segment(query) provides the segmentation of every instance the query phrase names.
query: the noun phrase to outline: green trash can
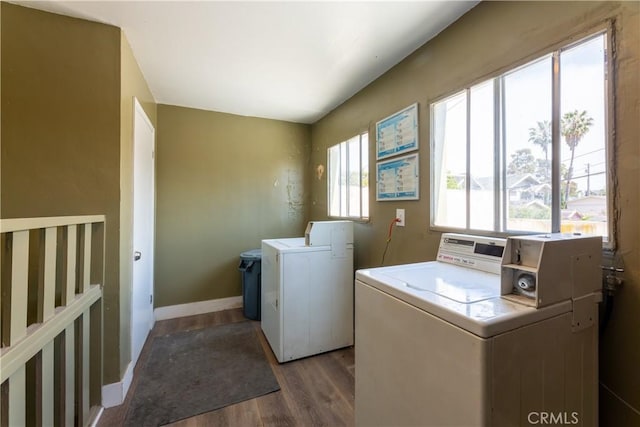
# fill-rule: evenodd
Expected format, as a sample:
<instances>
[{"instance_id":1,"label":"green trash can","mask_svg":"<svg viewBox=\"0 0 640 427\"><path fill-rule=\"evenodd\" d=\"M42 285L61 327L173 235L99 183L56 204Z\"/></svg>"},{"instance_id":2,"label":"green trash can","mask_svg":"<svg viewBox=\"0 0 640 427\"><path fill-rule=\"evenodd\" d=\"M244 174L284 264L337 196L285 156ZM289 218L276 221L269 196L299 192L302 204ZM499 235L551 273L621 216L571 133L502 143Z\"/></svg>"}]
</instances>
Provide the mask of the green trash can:
<instances>
[{"instance_id":1,"label":"green trash can","mask_svg":"<svg viewBox=\"0 0 640 427\"><path fill-rule=\"evenodd\" d=\"M243 312L244 316L253 320L261 320L261 265L262 249L254 249L240 254L241 259L239 269L242 275Z\"/></svg>"}]
</instances>

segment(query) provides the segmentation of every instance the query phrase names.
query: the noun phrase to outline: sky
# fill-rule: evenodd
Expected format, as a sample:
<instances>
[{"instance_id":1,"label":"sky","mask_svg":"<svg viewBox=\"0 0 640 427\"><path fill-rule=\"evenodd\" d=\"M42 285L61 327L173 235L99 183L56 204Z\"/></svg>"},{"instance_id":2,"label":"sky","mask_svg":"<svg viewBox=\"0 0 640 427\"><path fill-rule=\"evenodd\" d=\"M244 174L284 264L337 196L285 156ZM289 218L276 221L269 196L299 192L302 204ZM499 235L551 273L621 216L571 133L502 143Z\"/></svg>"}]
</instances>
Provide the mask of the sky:
<instances>
[{"instance_id":1,"label":"sky","mask_svg":"<svg viewBox=\"0 0 640 427\"><path fill-rule=\"evenodd\" d=\"M604 36L599 36L576 47L561 51L561 115L569 111L584 110L593 118L593 126L577 146L574 164L574 177L584 176L588 163L591 171L590 188L596 190L604 188L607 174L592 175L605 171L606 161L605 148L604 63ZM536 127L538 121L551 120L552 92L552 59L550 54L538 60L520 67L505 76L505 128L508 163L512 153L523 148L530 148L536 158L545 158L542 149L528 141L530 128ZM493 135L493 85L490 81L471 88L471 167L473 176L491 176L493 169L493 152L484 148L490 146ZM465 119L466 115L465 94L447 99L447 124L446 133L448 153L446 153L447 169L453 173L464 173L466 159L464 155L466 138ZM571 153L563 139L561 147L562 162L568 165ZM586 190L587 179L577 179L579 190Z\"/></svg>"}]
</instances>

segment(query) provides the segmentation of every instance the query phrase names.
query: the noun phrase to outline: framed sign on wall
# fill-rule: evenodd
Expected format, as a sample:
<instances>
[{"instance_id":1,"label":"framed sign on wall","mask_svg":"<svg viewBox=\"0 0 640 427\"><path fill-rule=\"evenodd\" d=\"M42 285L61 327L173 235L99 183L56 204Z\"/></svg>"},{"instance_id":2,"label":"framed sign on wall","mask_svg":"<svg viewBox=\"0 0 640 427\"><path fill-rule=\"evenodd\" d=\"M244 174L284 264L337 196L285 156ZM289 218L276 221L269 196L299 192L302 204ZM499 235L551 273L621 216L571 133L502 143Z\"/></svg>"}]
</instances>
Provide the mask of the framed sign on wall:
<instances>
[{"instance_id":1,"label":"framed sign on wall","mask_svg":"<svg viewBox=\"0 0 640 427\"><path fill-rule=\"evenodd\" d=\"M378 160L419 149L418 148L418 104L416 103L408 107L383 119L376 123L376 151Z\"/></svg>"},{"instance_id":2,"label":"framed sign on wall","mask_svg":"<svg viewBox=\"0 0 640 427\"><path fill-rule=\"evenodd\" d=\"M404 200L415 200L419 199L419 168L418 153L414 153L409 155L399 157L389 160L378 162L376 174L377 186L376 200L381 201Z\"/></svg>"}]
</instances>

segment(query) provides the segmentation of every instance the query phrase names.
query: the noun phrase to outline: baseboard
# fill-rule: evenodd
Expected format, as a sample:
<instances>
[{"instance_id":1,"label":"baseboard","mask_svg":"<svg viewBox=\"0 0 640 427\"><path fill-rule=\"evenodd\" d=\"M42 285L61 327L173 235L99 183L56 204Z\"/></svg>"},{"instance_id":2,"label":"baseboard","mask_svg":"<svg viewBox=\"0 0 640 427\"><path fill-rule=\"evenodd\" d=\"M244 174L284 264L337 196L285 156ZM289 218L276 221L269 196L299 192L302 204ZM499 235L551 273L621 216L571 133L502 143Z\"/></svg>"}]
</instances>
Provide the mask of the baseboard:
<instances>
[{"instance_id":1,"label":"baseboard","mask_svg":"<svg viewBox=\"0 0 640 427\"><path fill-rule=\"evenodd\" d=\"M120 405L124 402L128 391L133 379L133 364L129 363L122 380L120 382L104 385L102 388L102 405L104 408L108 408Z\"/></svg>"},{"instance_id":2,"label":"baseboard","mask_svg":"<svg viewBox=\"0 0 640 427\"><path fill-rule=\"evenodd\" d=\"M105 409L101 406L97 406L92 408L91 408L90 412L89 421L89 426L92 427L97 427L97 426L102 415Z\"/></svg>"},{"instance_id":3,"label":"baseboard","mask_svg":"<svg viewBox=\"0 0 640 427\"><path fill-rule=\"evenodd\" d=\"M242 296L231 297L197 302L156 308L154 311L155 321L163 320L202 314L230 309L243 307Z\"/></svg>"}]
</instances>

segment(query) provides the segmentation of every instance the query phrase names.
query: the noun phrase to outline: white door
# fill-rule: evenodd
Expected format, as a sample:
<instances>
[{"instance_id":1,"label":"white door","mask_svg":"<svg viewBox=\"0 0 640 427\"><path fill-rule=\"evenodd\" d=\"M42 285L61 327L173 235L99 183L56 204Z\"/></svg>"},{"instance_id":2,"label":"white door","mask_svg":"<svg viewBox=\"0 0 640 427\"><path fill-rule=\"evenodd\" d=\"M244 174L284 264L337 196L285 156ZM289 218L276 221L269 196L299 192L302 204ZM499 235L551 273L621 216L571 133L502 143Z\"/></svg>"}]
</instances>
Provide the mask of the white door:
<instances>
[{"instance_id":1,"label":"white door","mask_svg":"<svg viewBox=\"0 0 640 427\"><path fill-rule=\"evenodd\" d=\"M155 166L154 161L155 131L151 123L137 99L134 98L134 111L133 194L133 274L131 308L131 334L132 360L134 367L145 341L154 323L153 306L154 262L155 192Z\"/></svg>"}]
</instances>

